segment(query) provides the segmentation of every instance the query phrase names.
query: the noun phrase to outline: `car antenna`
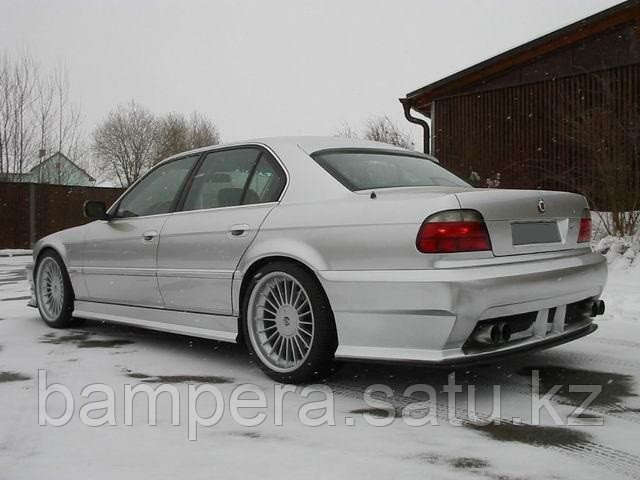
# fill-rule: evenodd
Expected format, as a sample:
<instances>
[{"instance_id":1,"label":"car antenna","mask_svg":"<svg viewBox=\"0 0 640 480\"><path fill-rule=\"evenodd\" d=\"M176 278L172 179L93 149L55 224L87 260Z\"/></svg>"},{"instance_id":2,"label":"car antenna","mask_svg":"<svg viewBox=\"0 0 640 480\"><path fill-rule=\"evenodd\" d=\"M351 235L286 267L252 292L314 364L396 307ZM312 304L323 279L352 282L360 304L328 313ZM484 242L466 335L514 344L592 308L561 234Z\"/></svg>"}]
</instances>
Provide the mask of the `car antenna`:
<instances>
[{"instance_id":1,"label":"car antenna","mask_svg":"<svg viewBox=\"0 0 640 480\"><path fill-rule=\"evenodd\" d=\"M374 192L376 191L371 191L370 198L372 199L376 199L377 197L376 193Z\"/></svg>"}]
</instances>

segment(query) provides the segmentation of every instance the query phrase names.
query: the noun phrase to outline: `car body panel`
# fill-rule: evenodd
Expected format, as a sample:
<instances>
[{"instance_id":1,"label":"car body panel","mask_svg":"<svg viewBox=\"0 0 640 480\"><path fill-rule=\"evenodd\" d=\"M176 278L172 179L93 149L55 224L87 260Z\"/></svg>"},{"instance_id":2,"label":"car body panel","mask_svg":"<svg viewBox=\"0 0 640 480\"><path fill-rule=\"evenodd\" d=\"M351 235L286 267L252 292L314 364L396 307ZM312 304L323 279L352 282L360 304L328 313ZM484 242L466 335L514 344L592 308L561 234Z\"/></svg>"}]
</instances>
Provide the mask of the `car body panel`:
<instances>
[{"instance_id":1,"label":"car body panel","mask_svg":"<svg viewBox=\"0 0 640 480\"><path fill-rule=\"evenodd\" d=\"M573 249L577 247L577 239L582 215L588 206L583 196L564 192L533 190L476 189L475 191L464 191L456 194L462 208L471 208L480 212L484 218L491 237L493 253L497 256L522 254ZM552 222L557 226L561 242L530 244L532 245L513 245L512 240L512 225L516 222L521 223ZM543 211L539 209L542 201Z\"/></svg>"},{"instance_id":2,"label":"car body panel","mask_svg":"<svg viewBox=\"0 0 640 480\"><path fill-rule=\"evenodd\" d=\"M35 261L42 250L46 248L53 249L63 260L65 264L76 296L87 297L88 294L82 271L82 267L84 258L84 241L87 230L87 225L84 225L63 230L44 237L37 242L33 248L33 256Z\"/></svg>"},{"instance_id":3,"label":"car body panel","mask_svg":"<svg viewBox=\"0 0 640 480\"><path fill-rule=\"evenodd\" d=\"M164 305L159 292L156 274L156 258L160 231L170 215L163 214L144 217L118 218L108 221L96 221L87 225L82 271L87 288L88 296L78 298L86 300L155 307ZM145 234L154 232L155 236L145 238Z\"/></svg>"},{"instance_id":4,"label":"car body panel","mask_svg":"<svg viewBox=\"0 0 640 480\"><path fill-rule=\"evenodd\" d=\"M79 300L75 302L74 314L78 317L136 326L143 328L223 341L232 342L236 340L237 334L237 320L231 316L206 314L173 310L96 302L92 302Z\"/></svg>"},{"instance_id":5,"label":"car body panel","mask_svg":"<svg viewBox=\"0 0 640 480\"><path fill-rule=\"evenodd\" d=\"M455 195L443 193L432 193L407 201L388 198L382 192L375 201L365 195L353 195L349 198L302 203L283 203L273 210L262 226L259 235L260 242L278 243L293 240L321 256L322 260L306 259L317 269L324 268L341 270L356 269L381 269L426 268L432 260L419 252L415 247L415 236L422 221L429 215L438 211L459 208ZM286 254L291 250L280 248L277 254ZM244 262L250 261L253 256L250 249ZM297 256L305 258L300 251Z\"/></svg>"},{"instance_id":6,"label":"car body panel","mask_svg":"<svg viewBox=\"0 0 640 480\"><path fill-rule=\"evenodd\" d=\"M559 320L571 303L599 298L606 281L606 260L584 244L576 244L578 224L587 204L583 196L558 192L476 189L469 187L420 187L349 191L308 155L320 150L340 148L370 148L394 152L407 150L377 142L323 137L295 137L254 140L233 145L265 147L282 165L288 177L284 192L277 203L182 212L107 222L100 221L47 236L34 246L35 260L44 247L59 251L72 276L77 315L221 340L235 340L241 308L241 288L251 267L269 258L284 257L300 263L317 275L334 313L339 343L336 356L347 359L384 359L447 363L493 356L496 351L468 352L462 347L478 322L529 312L536 317L528 337L501 347L501 351L528 349L576 338L593 330L590 317L566 326ZM417 250L414 240L422 222L433 213L463 208L474 209L484 214L494 251L424 255ZM561 243L513 246L511 231L513 221L556 222L562 234ZM157 248L142 242L141 234L148 229L158 230ZM231 239L229 229L235 225L246 225L246 235ZM196 150L188 153L208 152L229 145ZM538 208L540 198L546 202L545 213Z\"/></svg>"},{"instance_id":7,"label":"car body panel","mask_svg":"<svg viewBox=\"0 0 640 480\"><path fill-rule=\"evenodd\" d=\"M260 226L265 218L274 207L275 203L261 204L173 213L162 228L157 261L157 273L160 292L166 308L232 315L232 280L240 259L257 234Z\"/></svg>"},{"instance_id":8,"label":"car body panel","mask_svg":"<svg viewBox=\"0 0 640 480\"><path fill-rule=\"evenodd\" d=\"M598 298L602 292L606 278L606 260L600 255L588 251L580 255L522 261L499 265L481 265L442 269L415 270L345 271L318 272L322 284L332 302L340 344L336 353L337 357L354 358L365 352L367 358L383 358L395 350L393 358L436 362L463 355L462 348L478 321L530 312L536 312L562 306L588 298Z\"/></svg>"}]
</instances>

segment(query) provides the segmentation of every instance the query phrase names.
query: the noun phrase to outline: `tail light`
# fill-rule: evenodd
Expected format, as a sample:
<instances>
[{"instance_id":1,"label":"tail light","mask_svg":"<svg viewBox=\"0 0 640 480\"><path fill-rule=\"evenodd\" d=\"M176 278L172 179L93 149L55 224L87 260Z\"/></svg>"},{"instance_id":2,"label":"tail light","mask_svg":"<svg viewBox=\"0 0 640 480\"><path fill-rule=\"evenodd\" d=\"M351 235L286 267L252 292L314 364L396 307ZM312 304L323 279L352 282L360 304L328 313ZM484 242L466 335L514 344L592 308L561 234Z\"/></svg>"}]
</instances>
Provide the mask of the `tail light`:
<instances>
[{"instance_id":1,"label":"tail light","mask_svg":"<svg viewBox=\"0 0 640 480\"><path fill-rule=\"evenodd\" d=\"M577 242L580 243L590 242L592 234L592 223L590 211L586 208L580 221L580 227Z\"/></svg>"},{"instance_id":2,"label":"tail light","mask_svg":"<svg viewBox=\"0 0 640 480\"><path fill-rule=\"evenodd\" d=\"M420 227L416 241L417 249L423 253L445 253L479 251L491 250L491 244L488 232L483 218L480 213L474 210L451 210L435 214L427 218Z\"/></svg>"}]
</instances>

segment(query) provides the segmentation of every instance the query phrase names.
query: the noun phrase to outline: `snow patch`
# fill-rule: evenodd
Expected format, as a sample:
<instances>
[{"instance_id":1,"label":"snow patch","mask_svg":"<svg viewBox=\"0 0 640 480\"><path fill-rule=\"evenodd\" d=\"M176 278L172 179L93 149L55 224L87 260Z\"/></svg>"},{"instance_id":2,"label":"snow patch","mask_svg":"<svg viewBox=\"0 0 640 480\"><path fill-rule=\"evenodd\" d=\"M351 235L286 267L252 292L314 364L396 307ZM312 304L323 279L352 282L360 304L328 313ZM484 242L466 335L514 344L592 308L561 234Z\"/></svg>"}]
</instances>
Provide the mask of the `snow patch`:
<instances>
[{"instance_id":1,"label":"snow patch","mask_svg":"<svg viewBox=\"0 0 640 480\"><path fill-rule=\"evenodd\" d=\"M0 257L24 256L28 256L32 255L32 250L26 249L0 249Z\"/></svg>"},{"instance_id":2,"label":"snow patch","mask_svg":"<svg viewBox=\"0 0 640 480\"><path fill-rule=\"evenodd\" d=\"M626 237L605 236L594 246L594 250L602 254L606 257L611 270L621 269L625 270L631 267L637 268L638 263L636 259L640 250L640 244L637 239Z\"/></svg>"}]
</instances>

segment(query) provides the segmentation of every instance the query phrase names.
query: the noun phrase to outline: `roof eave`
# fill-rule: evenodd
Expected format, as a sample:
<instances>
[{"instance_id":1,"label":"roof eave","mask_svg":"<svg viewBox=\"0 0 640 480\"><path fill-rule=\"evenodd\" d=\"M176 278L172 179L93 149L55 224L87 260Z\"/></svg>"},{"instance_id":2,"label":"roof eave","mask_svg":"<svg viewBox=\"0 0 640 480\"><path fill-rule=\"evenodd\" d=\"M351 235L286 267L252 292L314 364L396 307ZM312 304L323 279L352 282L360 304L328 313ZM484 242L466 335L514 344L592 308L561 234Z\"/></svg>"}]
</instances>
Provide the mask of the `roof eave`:
<instances>
[{"instance_id":1,"label":"roof eave","mask_svg":"<svg viewBox=\"0 0 640 480\"><path fill-rule=\"evenodd\" d=\"M430 84L406 94L406 98L413 108L424 114L424 110L430 111L430 105L434 99L445 94L447 90L452 90L488 77L497 75L545 54L568 45L599 32L609 29L633 19L640 20L640 0L629 0L585 18L492 57ZM511 62L507 64L502 62L511 58Z\"/></svg>"}]
</instances>

